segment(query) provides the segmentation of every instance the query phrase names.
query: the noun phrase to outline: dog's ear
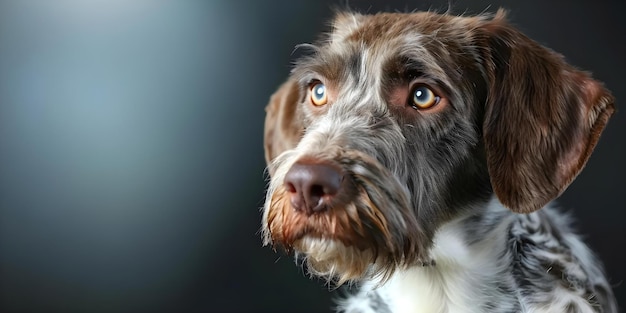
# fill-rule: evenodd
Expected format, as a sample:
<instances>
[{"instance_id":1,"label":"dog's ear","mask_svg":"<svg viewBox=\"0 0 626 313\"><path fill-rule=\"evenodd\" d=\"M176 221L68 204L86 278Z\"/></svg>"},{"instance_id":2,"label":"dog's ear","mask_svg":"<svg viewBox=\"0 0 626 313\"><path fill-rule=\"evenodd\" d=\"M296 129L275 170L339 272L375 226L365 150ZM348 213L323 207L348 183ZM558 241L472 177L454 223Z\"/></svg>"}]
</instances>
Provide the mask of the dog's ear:
<instances>
[{"instance_id":1,"label":"dog's ear","mask_svg":"<svg viewBox=\"0 0 626 313\"><path fill-rule=\"evenodd\" d=\"M481 29L485 46L485 66L488 77L489 90L483 125L483 132L489 173L495 194L505 206L516 212L525 213L537 210L561 194L583 168L614 110L614 99L602 84L592 79L589 74L580 71L567 64L560 55L538 44L510 26L505 20L503 11L499 11L493 19L485 23Z\"/></svg>"},{"instance_id":2,"label":"dog's ear","mask_svg":"<svg viewBox=\"0 0 626 313\"><path fill-rule=\"evenodd\" d=\"M298 108L299 96L299 89L298 85L293 79L289 79L279 87L279 88L271 97L269 103L265 108L266 114L264 134L264 138L265 158L268 165L276 157L284 151L295 147L300 139L303 131L302 120L299 114Z\"/></svg>"}]
</instances>

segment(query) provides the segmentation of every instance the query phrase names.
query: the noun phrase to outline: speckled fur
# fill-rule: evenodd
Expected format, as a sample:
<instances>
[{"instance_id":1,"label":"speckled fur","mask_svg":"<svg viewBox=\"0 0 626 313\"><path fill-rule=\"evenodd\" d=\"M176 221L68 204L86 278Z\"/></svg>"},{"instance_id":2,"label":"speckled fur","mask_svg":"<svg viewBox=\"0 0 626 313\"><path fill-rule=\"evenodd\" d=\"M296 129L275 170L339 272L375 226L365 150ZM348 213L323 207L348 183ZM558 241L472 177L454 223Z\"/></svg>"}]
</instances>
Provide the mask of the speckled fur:
<instances>
[{"instance_id":1,"label":"speckled fur","mask_svg":"<svg viewBox=\"0 0 626 313\"><path fill-rule=\"evenodd\" d=\"M615 300L599 261L570 228L568 217L548 204L562 192L581 171L614 109L612 95L588 74L568 65L560 55L534 42L509 25L502 10L494 15L463 17L428 12L367 15L338 13L331 32L316 44L302 45L311 53L297 62L292 75L269 100L265 128L265 152L271 178L263 211L262 230L264 244L287 249L303 257L310 273L338 284L351 281L360 290L338 303L340 312L617 312ZM302 161L328 164L341 170L344 181L341 191L323 213L304 215L290 206L290 194L282 182L293 164ZM431 87L442 100L431 109L417 110L406 103L412 87L421 84ZM325 83L329 103L316 107L309 99L309 87L316 82Z\"/></svg>"}]
</instances>

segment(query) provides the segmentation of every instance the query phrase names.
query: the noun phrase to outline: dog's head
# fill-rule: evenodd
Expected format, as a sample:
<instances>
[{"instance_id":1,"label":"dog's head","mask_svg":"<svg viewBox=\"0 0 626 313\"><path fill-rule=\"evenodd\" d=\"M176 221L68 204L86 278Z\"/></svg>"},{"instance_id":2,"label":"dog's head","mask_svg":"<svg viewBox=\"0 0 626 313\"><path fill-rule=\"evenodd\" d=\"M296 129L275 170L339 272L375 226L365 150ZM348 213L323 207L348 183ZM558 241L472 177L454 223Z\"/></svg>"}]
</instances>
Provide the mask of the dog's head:
<instances>
[{"instance_id":1,"label":"dog's head","mask_svg":"<svg viewBox=\"0 0 626 313\"><path fill-rule=\"evenodd\" d=\"M343 281L373 276L386 277L399 267L428 262L428 254L437 228L456 216L486 203L494 195L513 212L526 213L539 209L562 192L582 169L614 109L612 96L600 83L566 63L561 56L529 39L506 22L503 10L492 16L461 17L431 13L361 15L350 13L339 13L333 23L333 29L320 44L306 46L312 53L298 62L289 78L272 97L268 106L265 128L265 151L271 177L262 223L265 243L278 245L304 255L312 273Z\"/></svg>"}]
</instances>

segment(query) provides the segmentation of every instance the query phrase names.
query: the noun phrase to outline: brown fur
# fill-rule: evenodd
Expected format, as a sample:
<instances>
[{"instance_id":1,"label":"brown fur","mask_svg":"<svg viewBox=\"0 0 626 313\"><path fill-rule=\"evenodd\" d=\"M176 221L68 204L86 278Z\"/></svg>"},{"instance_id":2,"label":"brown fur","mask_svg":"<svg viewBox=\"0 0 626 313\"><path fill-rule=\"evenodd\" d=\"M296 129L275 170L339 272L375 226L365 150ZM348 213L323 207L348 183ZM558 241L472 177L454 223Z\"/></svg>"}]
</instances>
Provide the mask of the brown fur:
<instances>
[{"instance_id":1,"label":"brown fur","mask_svg":"<svg viewBox=\"0 0 626 313\"><path fill-rule=\"evenodd\" d=\"M586 73L580 71L567 64L560 55L539 45L506 23L501 13L481 29L489 46L487 66L491 84L483 129L489 170L493 188L501 202L517 212L527 213L537 210L561 194L581 170L587 161L614 109L614 100L610 93Z\"/></svg>"},{"instance_id":2,"label":"brown fur","mask_svg":"<svg viewBox=\"0 0 626 313\"><path fill-rule=\"evenodd\" d=\"M508 24L505 19L504 11L500 10L491 21L475 17L465 18L423 12L412 14L385 13L367 17L359 16L359 28L345 35L337 30L349 29L354 20L340 13L333 24L337 33L348 36L347 40L360 41L367 45L383 45L401 36L406 29L419 28L425 33L438 30L437 35L446 38L466 36L465 40L481 45L483 64L479 64L488 78L483 131L490 177L495 193L503 204L517 212L533 212L561 194L582 169L614 109L614 100L610 93L588 75L567 64L560 55L534 42ZM302 123L297 108L300 101L298 87L294 80L289 80L273 95L267 108L265 135L266 159L268 163L281 152L294 147L302 135ZM330 76L336 79L342 65L320 64ZM453 42L447 48L451 53L461 49ZM463 27L463 32L455 33L456 26ZM465 68L470 69L477 64L466 64ZM434 52L442 47L431 47ZM378 31L363 31L374 28Z\"/></svg>"},{"instance_id":3,"label":"brown fur","mask_svg":"<svg viewBox=\"0 0 626 313\"><path fill-rule=\"evenodd\" d=\"M446 290L449 299L433 297L419 300L455 306L466 296L483 295L476 312L533 311L555 303L567 296L580 300L580 307L600 307L590 295L607 295L602 302L609 312L613 306L608 285L599 266L585 249L563 239L570 235L565 224L553 219L550 207L535 213L566 188L585 165L614 109L612 95L588 74L568 65L560 55L534 42L507 23L502 10L493 15L463 17L425 12L408 14L384 13L370 16L348 13L337 14L332 32L316 45L302 45L312 52L298 61L288 81L273 95L268 106L265 127L265 155L271 177L263 215L264 244L283 247L305 258L309 273L342 283L351 279L394 285L406 272L420 273L415 282L423 287ZM473 259L468 255L462 265L455 254L457 246L462 255L466 249L491 264L483 271L477 267L463 272ZM427 108L416 106L412 97L417 87L426 87L437 103ZM328 101L322 105L311 102L311 87L324 84ZM446 288L446 284L466 281L483 281L473 289L465 285L462 296ZM562 269L586 267L590 276L578 270L549 273L555 261L563 262ZM550 286L567 285L571 294L552 297ZM526 226L559 225L549 232ZM589 285L571 286L570 277L585 281ZM391 302L396 302L395 293L382 292ZM357 299L372 295L369 285ZM438 274L443 281L423 279ZM320 187L315 197L309 187ZM301 203L317 205L302 210ZM332 178L332 186L319 178ZM508 301L491 302L492 297Z\"/></svg>"},{"instance_id":4,"label":"brown fur","mask_svg":"<svg viewBox=\"0 0 626 313\"><path fill-rule=\"evenodd\" d=\"M269 163L277 156L284 151L295 147L302 136L302 125L301 118L298 114L297 106L300 101L299 96L299 88L296 82L292 80L288 80L273 94L266 108L265 130L264 134L265 156L266 162Z\"/></svg>"}]
</instances>

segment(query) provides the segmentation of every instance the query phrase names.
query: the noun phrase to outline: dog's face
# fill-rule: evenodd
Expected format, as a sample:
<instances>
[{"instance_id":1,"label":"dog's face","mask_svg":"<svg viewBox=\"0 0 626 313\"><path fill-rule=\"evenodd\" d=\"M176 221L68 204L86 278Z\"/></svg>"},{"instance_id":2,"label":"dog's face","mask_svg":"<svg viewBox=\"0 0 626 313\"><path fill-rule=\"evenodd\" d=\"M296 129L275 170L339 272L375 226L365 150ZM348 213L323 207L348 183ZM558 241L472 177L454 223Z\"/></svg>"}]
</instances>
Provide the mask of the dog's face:
<instances>
[{"instance_id":1,"label":"dog's face","mask_svg":"<svg viewBox=\"0 0 626 313\"><path fill-rule=\"evenodd\" d=\"M438 227L453 218L483 205L495 194L503 204L516 212L526 213L540 208L563 191L583 167L613 110L611 95L597 82L566 64L560 56L528 39L505 22L504 13L499 11L495 16L459 17L429 13L363 15L344 13L335 18L332 31L318 46L308 45L312 54L300 60L289 79L273 96L267 109L265 132L266 157L271 177L262 223L265 244L276 244L305 256L311 272L340 282L372 276L386 277L399 267L430 262L428 253Z\"/></svg>"}]
</instances>

